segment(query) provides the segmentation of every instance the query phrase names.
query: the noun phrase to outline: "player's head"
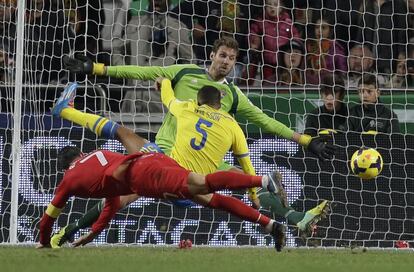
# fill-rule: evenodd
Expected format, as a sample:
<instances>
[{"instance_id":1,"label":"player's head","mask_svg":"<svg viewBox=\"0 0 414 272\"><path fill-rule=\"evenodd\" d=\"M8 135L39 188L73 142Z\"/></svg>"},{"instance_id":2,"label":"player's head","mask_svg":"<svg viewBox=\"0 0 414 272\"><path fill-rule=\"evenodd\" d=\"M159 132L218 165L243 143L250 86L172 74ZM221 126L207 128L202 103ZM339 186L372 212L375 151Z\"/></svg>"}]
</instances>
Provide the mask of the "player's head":
<instances>
[{"instance_id":1,"label":"player's head","mask_svg":"<svg viewBox=\"0 0 414 272\"><path fill-rule=\"evenodd\" d=\"M213 108L218 109L222 106L220 102L221 98L221 94L219 90L215 87L206 85L201 88L198 92L197 99L199 105L203 105L205 104Z\"/></svg>"},{"instance_id":2,"label":"player's head","mask_svg":"<svg viewBox=\"0 0 414 272\"><path fill-rule=\"evenodd\" d=\"M345 95L344 81L340 75L334 74L335 75L330 74L326 74L322 79L320 92L324 103L325 108L330 112L338 111L342 105L342 101Z\"/></svg>"},{"instance_id":3,"label":"player's head","mask_svg":"<svg viewBox=\"0 0 414 272\"><path fill-rule=\"evenodd\" d=\"M78 157L82 155L82 153L80 149L78 147L74 146L66 146L59 151L58 156L58 165L62 166L61 167L61 169L65 170L69 168L70 164Z\"/></svg>"},{"instance_id":4,"label":"player's head","mask_svg":"<svg viewBox=\"0 0 414 272\"><path fill-rule=\"evenodd\" d=\"M358 44L351 48L348 59L348 63L350 72L359 73L367 72L370 71L374 64L374 56L371 50L366 46L361 44Z\"/></svg>"},{"instance_id":5,"label":"player's head","mask_svg":"<svg viewBox=\"0 0 414 272\"><path fill-rule=\"evenodd\" d=\"M224 78L230 73L234 66L236 62L239 51L239 46L237 41L231 37L225 36L216 40L214 43L211 54L210 53L210 58L212 62L209 70L210 74L215 80L219 80Z\"/></svg>"},{"instance_id":6,"label":"player's head","mask_svg":"<svg viewBox=\"0 0 414 272\"><path fill-rule=\"evenodd\" d=\"M375 75L366 73L367 74L362 74L362 76L359 80L358 85L358 93L362 104L367 107L369 105L376 104L380 95L379 84L377 79Z\"/></svg>"}]
</instances>

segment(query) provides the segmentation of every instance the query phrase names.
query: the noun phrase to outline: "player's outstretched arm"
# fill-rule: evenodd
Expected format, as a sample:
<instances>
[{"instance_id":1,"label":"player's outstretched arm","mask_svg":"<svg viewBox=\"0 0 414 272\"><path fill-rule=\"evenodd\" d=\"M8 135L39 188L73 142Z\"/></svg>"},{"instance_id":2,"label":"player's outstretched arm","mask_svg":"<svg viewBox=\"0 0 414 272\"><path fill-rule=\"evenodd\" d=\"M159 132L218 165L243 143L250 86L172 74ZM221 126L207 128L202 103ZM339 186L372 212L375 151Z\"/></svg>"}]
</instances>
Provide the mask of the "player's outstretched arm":
<instances>
[{"instance_id":1,"label":"player's outstretched arm","mask_svg":"<svg viewBox=\"0 0 414 272\"><path fill-rule=\"evenodd\" d=\"M76 58L72 58L64 55L63 60L64 68L74 73L81 74L105 75L106 75L106 68L104 64L102 63L95 63L87 57L85 56L77 56Z\"/></svg>"}]
</instances>

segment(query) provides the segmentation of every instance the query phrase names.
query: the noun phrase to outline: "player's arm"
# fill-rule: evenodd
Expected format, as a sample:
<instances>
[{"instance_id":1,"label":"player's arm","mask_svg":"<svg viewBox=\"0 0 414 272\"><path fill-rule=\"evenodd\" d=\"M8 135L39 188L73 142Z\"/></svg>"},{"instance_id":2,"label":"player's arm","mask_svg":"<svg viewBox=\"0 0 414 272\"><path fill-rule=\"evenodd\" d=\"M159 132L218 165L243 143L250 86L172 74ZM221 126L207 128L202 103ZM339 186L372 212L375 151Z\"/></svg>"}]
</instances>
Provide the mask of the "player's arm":
<instances>
[{"instance_id":1,"label":"player's arm","mask_svg":"<svg viewBox=\"0 0 414 272\"><path fill-rule=\"evenodd\" d=\"M50 239L53 225L56 219L60 214L66 203L70 195L69 191L67 189L65 180L63 180L57 189L56 193L52 201L48 206L40 221L40 227L39 231L40 235L40 247L50 247Z\"/></svg>"},{"instance_id":2,"label":"player's arm","mask_svg":"<svg viewBox=\"0 0 414 272\"><path fill-rule=\"evenodd\" d=\"M250 159L248 145L245 137L242 130L236 122L234 122L234 138L232 146L232 150L239 163L242 168L243 172L250 175L257 175ZM257 188L248 188L249 198L253 201L258 200L257 193Z\"/></svg>"},{"instance_id":3,"label":"player's arm","mask_svg":"<svg viewBox=\"0 0 414 272\"><path fill-rule=\"evenodd\" d=\"M106 198L104 207L102 211L99 216L98 220L92 225L91 231L87 234L82 236L73 243L72 245L76 247L78 246L85 245L90 242L101 233L103 229L107 227L111 219L115 216L116 212L120 209L121 205L120 204L120 197L118 196L116 197Z\"/></svg>"},{"instance_id":4,"label":"player's arm","mask_svg":"<svg viewBox=\"0 0 414 272\"><path fill-rule=\"evenodd\" d=\"M245 95L237 88L235 88L238 94L239 100L237 110L237 114L239 114L248 120L266 131L274 134L283 138L294 141L308 149L310 151L318 156L318 158L322 160L331 159L335 152L335 147L331 144L327 143L325 139L318 137L312 137L306 134L300 134L292 130L285 125L278 121L268 116L261 110L257 107L253 105Z\"/></svg>"},{"instance_id":5,"label":"player's arm","mask_svg":"<svg viewBox=\"0 0 414 272\"><path fill-rule=\"evenodd\" d=\"M76 58L71 58L66 55L63 59L64 67L68 70L74 73L81 74L91 74L101 76L109 76L113 77L133 79L144 80L154 80L158 77L164 77L172 79L184 68L200 68L193 64L178 65L174 65L166 67L154 66L134 66L130 65L124 66L106 66L102 63L95 63L91 60L85 56L79 56Z\"/></svg>"},{"instance_id":6,"label":"player's arm","mask_svg":"<svg viewBox=\"0 0 414 272\"><path fill-rule=\"evenodd\" d=\"M161 91L161 100L163 103L169 110L173 115L177 117L181 112L189 103L188 101L181 101L175 98L174 91L173 92L172 84L170 80L166 78L157 78L156 83L156 88Z\"/></svg>"},{"instance_id":7,"label":"player's arm","mask_svg":"<svg viewBox=\"0 0 414 272\"><path fill-rule=\"evenodd\" d=\"M237 108L237 112L236 114L241 116L245 118L259 127L266 131L286 139L292 140L294 131L292 130L282 123L268 116L260 109L251 103L251 101L243 94L239 88L235 87L238 97L239 102Z\"/></svg>"}]
</instances>

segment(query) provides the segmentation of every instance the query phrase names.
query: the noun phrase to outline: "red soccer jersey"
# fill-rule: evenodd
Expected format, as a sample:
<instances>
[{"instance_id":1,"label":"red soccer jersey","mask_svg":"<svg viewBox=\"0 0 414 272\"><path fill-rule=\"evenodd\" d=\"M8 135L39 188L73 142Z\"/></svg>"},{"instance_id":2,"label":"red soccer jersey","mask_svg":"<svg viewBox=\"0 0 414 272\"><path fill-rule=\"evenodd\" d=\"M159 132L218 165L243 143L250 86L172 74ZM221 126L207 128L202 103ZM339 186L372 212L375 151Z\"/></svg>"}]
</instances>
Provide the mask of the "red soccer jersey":
<instances>
[{"instance_id":1,"label":"red soccer jersey","mask_svg":"<svg viewBox=\"0 0 414 272\"><path fill-rule=\"evenodd\" d=\"M119 195L133 194L127 182L119 181L112 177L113 171L119 167L122 163L140 156L144 153L136 153L128 156L117 153L104 150L98 150L83 156L72 163L68 170L65 171L64 177L56 190L55 195L51 203L55 207L61 209L64 207L68 199L72 196L90 198L106 198L105 206L98 220L92 226L92 232L100 232L105 228L111 219L119 209ZM44 245L50 243L50 235L52 230L52 226L55 219L45 213L40 223L40 243Z\"/></svg>"}]
</instances>

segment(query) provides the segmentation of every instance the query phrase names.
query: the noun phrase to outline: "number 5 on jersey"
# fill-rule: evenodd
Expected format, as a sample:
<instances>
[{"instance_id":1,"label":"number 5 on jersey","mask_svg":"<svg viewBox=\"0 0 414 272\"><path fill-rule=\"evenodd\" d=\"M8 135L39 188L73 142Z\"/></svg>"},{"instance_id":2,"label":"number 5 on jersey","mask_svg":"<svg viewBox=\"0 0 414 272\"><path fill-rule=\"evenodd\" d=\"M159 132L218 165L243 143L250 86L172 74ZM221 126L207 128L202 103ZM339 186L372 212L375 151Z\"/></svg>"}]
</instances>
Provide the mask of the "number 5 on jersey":
<instances>
[{"instance_id":1,"label":"number 5 on jersey","mask_svg":"<svg viewBox=\"0 0 414 272\"><path fill-rule=\"evenodd\" d=\"M212 123L206 120L200 118L196 124L195 125L196 130L202 135L202 138L199 144L196 144L196 139L194 138L191 139L190 143L191 147L195 150L200 150L205 146L207 139L207 131L201 127L201 125L205 125L208 128L212 126Z\"/></svg>"}]
</instances>

